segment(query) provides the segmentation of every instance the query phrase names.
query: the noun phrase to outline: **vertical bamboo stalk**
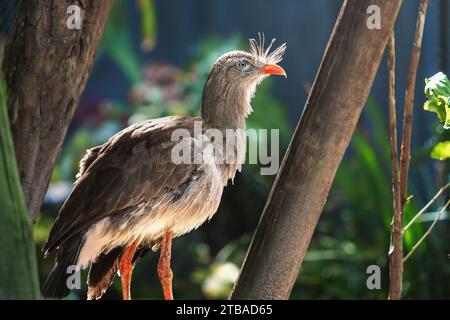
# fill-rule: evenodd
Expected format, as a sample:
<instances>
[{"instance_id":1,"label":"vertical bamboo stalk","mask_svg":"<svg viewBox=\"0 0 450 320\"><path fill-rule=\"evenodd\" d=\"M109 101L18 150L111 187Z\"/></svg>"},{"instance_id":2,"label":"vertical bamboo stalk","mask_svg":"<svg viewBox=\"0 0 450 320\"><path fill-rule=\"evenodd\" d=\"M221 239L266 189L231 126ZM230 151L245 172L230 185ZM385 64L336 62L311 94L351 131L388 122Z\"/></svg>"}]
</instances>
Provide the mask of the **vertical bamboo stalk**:
<instances>
[{"instance_id":1,"label":"vertical bamboo stalk","mask_svg":"<svg viewBox=\"0 0 450 320\"><path fill-rule=\"evenodd\" d=\"M0 255L0 300L5 299L38 299L40 295L37 268L33 235L31 225L26 208L19 177L10 129L6 105L6 91L3 80L0 75Z\"/></svg>"}]
</instances>

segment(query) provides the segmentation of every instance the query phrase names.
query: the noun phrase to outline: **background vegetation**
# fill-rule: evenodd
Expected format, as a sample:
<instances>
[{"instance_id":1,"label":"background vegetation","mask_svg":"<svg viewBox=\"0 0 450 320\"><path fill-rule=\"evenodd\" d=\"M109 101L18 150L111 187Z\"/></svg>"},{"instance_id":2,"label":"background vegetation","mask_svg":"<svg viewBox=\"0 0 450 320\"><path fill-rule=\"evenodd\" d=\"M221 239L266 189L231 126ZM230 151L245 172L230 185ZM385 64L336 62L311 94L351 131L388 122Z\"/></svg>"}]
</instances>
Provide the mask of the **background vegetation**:
<instances>
[{"instance_id":1,"label":"background vegetation","mask_svg":"<svg viewBox=\"0 0 450 320\"><path fill-rule=\"evenodd\" d=\"M159 46L158 30L168 22L158 22L157 5L152 1L137 1L132 7L122 0L118 0L111 15L85 97L79 107L66 141L34 230L41 283L51 270L52 258L43 259L40 252L58 210L71 188L81 158L85 149L101 143L125 126L138 120L176 114L197 114L200 103L201 91L211 65L221 53L238 48L246 48L246 41L242 35L220 36L213 33L191 44L189 62L180 66L158 59L153 59L143 54ZM387 255L392 214L387 107L386 100L370 98L346 156L340 167L327 203L292 294L291 299L383 299L387 298L388 282ZM213 220L196 231L175 240L173 246L174 294L176 298L227 298L236 277L269 192L274 177L260 176L257 165L247 165L232 185L226 188L220 208ZM450 265L447 255L450 251L449 221L447 215L437 226L430 237L407 263L405 267L404 297L420 299L446 298L450 297ZM422 121L418 127L428 135L426 141L415 144L411 166L410 191L413 197L409 203L405 221L409 220L435 193L439 184L448 180L448 172L443 177L442 161L430 159L430 152L436 142L449 140L437 118L430 121ZM253 103L255 111L247 122L250 128L279 128L283 154L298 116L298 100L295 112L275 94L281 85L267 80L258 90ZM149 253L135 268L133 283L133 297L140 299L158 299L162 297L156 271L157 255ZM429 212L409 230L405 237L405 250L409 250L435 216L436 212ZM368 290L366 286L366 267L373 264L381 266L383 278L381 290ZM120 89L126 97L99 98L108 86L117 87L117 82L124 84ZM104 298L121 298L120 281L116 280ZM122 78L117 79L104 76L105 66L119 69ZM424 119L421 101L422 96L418 96L415 111L418 119ZM86 293L82 291L70 294L69 299L83 299ZM130 15L139 20L139 27L129 21ZM305 88L296 88L306 92L309 84L305 82ZM433 207L436 211L442 203Z\"/></svg>"}]
</instances>

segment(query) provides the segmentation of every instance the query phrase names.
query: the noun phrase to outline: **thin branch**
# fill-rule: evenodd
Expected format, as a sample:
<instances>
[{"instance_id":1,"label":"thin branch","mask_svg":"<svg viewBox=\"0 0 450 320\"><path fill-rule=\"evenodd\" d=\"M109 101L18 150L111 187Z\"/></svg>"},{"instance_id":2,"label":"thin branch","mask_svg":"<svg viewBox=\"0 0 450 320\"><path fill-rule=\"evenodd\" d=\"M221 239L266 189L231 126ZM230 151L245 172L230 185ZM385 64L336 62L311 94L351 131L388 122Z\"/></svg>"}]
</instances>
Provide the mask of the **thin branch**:
<instances>
[{"instance_id":1,"label":"thin branch","mask_svg":"<svg viewBox=\"0 0 450 320\"><path fill-rule=\"evenodd\" d=\"M434 227L440 219L442 215L450 204L450 200L448 200L446 204L444 206L439 212L435 219L431 225L424 234L413 247L407 255L403 260L403 263L405 263L410 256L414 253L417 248L428 236L431 232Z\"/></svg>"},{"instance_id":2,"label":"thin branch","mask_svg":"<svg viewBox=\"0 0 450 320\"><path fill-rule=\"evenodd\" d=\"M426 13L429 0L421 0L416 25L416 29L409 70L407 81L407 85L405 93L405 101L403 123L403 130L401 150L400 171L400 192L402 199L402 209L404 209L407 197L408 174L409 168L409 163L411 155L411 146L412 126L414 95L417 71L420 55L423 33L425 22Z\"/></svg>"},{"instance_id":3,"label":"thin branch","mask_svg":"<svg viewBox=\"0 0 450 320\"><path fill-rule=\"evenodd\" d=\"M395 48L395 34L393 30L390 36L388 46L389 84L389 117L390 139L391 162L392 170L392 182L393 196L394 213L401 212L400 201L400 190L398 149L397 132L396 102L395 93L395 67L396 63Z\"/></svg>"},{"instance_id":4,"label":"thin branch","mask_svg":"<svg viewBox=\"0 0 450 320\"><path fill-rule=\"evenodd\" d=\"M401 150L400 163L400 169L398 169L397 139L395 109L395 94L394 90L395 74L395 46L394 36L392 33L390 38L389 67L390 72L389 77L390 133L392 172L393 198L394 213L391 237L391 244L389 252L390 272L389 299L397 300L401 299L403 274L403 214L407 198L408 172L411 153L412 120L413 116L414 94L417 71L420 55L426 12L429 0L421 0L419 8L414 41L412 50L405 95L405 101L403 121Z\"/></svg>"},{"instance_id":5,"label":"thin branch","mask_svg":"<svg viewBox=\"0 0 450 320\"><path fill-rule=\"evenodd\" d=\"M448 184L446 185L440 189L430 201L418 212L404 228L403 231L404 232L413 224L418 217L428 210L428 209L440 196L444 191L450 187L450 183L446 183Z\"/></svg>"},{"instance_id":6,"label":"thin branch","mask_svg":"<svg viewBox=\"0 0 450 320\"><path fill-rule=\"evenodd\" d=\"M395 91L395 67L396 63L395 48L395 35L393 30L390 36L388 44L389 89L389 117L390 139L391 159L392 181L393 207L393 224L391 234L391 242L389 250L390 277L389 290L389 299L399 299L401 296L403 272L403 265L402 260L403 256L402 231L402 212L400 191L399 168L397 130L396 108Z\"/></svg>"}]
</instances>

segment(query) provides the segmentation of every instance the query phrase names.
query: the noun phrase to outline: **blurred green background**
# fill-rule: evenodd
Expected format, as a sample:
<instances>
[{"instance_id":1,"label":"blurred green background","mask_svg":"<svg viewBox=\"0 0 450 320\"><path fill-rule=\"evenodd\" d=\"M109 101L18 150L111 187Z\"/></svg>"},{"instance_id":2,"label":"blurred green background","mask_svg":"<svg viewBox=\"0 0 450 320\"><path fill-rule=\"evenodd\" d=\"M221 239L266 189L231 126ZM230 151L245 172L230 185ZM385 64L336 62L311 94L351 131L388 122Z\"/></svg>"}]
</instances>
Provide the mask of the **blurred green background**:
<instances>
[{"instance_id":1,"label":"blurred green background","mask_svg":"<svg viewBox=\"0 0 450 320\"><path fill-rule=\"evenodd\" d=\"M44 260L40 252L59 208L70 190L81 158L87 148L103 143L111 136L126 126L139 120L169 115L198 114L202 88L212 64L221 53L238 48L247 49L247 35L231 30L224 32L205 32L190 43L184 54L174 53L171 61L164 58L164 52L172 49L165 38L169 34L167 17L161 17L164 6L160 1L132 1L116 0L89 83L70 129L35 228L36 249L38 253L41 284L52 267L52 257ZM335 180L324 211L305 259L299 277L291 295L291 299L386 299L388 289L387 257L392 209L387 111L387 83L384 71L378 77L371 96ZM210 299L227 298L238 273L273 182L274 176L260 176L258 165L246 165L233 184L226 187L219 210L213 219L195 231L173 241L174 294L177 299ZM294 8L324 7L329 17L320 32L320 46L303 42L301 50L291 49L289 41L278 35L280 41L288 41L286 63L308 65L312 71L301 78L297 69L287 69L289 79L267 79L258 89L252 104L255 111L246 122L250 128L276 128L280 130L282 155L287 147L339 8L340 2L329 1L310 1L288 2ZM405 266L404 297L421 299L450 298L450 262L447 255L450 251L449 221L447 215ZM434 194L442 183L448 180L448 173L442 172L443 162L430 159L430 148L446 134L437 120L422 110L423 94L416 97L415 130L421 132L414 144L409 192L414 196L408 205L405 221L409 220ZM133 274L132 294L134 299L161 299L162 295L156 271L158 254L149 253L137 265ZM435 217L436 212L429 212L406 233L404 243L407 252ZM366 286L366 268L374 263L382 269L382 290L368 290ZM117 278L103 299L121 299L120 283ZM416 7L412 6L403 10L411 14L411 18L400 20L398 30L408 30L406 22L414 24ZM424 61L429 61L430 52L437 48L426 42ZM72 293L67 299L85 299L86 291ZM307 60L304 52L309 50L315 56L314 64ZM280 89L284 82L291 88L289 97L285 96L287 89ZM183 31L175 35L183 44ZM290 31L285 21L282 34ZM438 202L431 211L436 211L442 203ZM404 71L406 63L402 63L399 72ZM270 29L269 38L276 32ZM423 91L423 86L418 85L418 91ZM186 33L194 32L187 27ZM405 78L400 73L399 81Z\"/></svg>"}]
</instances>

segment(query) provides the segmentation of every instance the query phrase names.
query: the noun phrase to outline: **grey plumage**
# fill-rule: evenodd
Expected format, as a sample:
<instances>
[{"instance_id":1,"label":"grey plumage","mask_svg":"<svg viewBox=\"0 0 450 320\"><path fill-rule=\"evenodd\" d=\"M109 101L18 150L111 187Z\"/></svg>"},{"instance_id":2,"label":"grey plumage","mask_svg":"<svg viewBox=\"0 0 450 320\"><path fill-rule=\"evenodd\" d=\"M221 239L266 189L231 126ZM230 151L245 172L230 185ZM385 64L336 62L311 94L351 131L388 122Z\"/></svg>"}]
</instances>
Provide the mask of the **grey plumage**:
<instances>
[{"instance_id":1,"label":"grey plumage","mask_svg":"<svg viewBox=\"0 0 450 320\"><path fill-rule=\"evenodd\" d=\"M68 293L60 288L68 276L63 273L68 264L76 264L84 267L91 265L88 281L88 298L99 299L112 281L124 248L135 240L140 242L137 257L150 248L157 249L165 230L171 230L175 237L191 231L213 216L220 202L223 188L241 167L245 156L245 119L251 112L250 102L258 83L267 76L259 71L265 64L280 61L285 48L284 44L271 54L264 50L263 44L258 46L251 40L252 52L234 51L219 58L214 65L206 83L203 94L201 117L175 116L136 123L118 133L103 145L90 149L80 163L80 169L72 191L59 212L44 249L45 253L57 249L56 267L49 277L44 288L44 296L60 297ZM197 141L194 134L196 120L203 122L202 133L214 129L224 133L228 129L240 129L235 146L231 151L232 163L215 163L215 156L208 147L213 143L213 139ZM183 129L191 134L192 142L201 144L200 150L207 160L202 163L176 164L172 161L172 150L178 142L171 139L172 133L178 129ZM240 66L241 61L248 63L248 67Z\"/></svg>"}]
</instances>

